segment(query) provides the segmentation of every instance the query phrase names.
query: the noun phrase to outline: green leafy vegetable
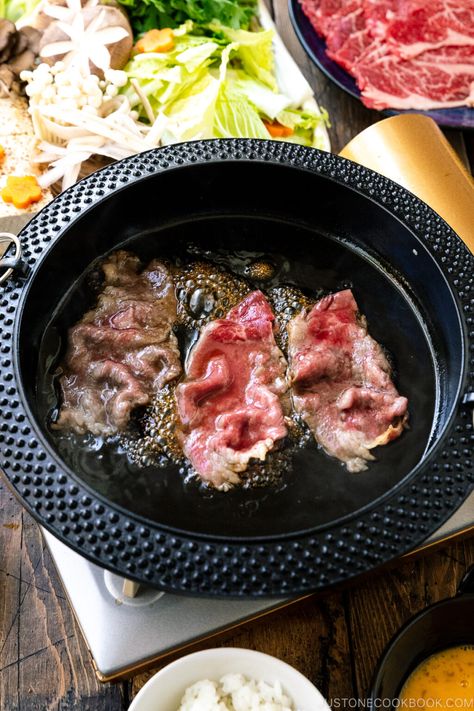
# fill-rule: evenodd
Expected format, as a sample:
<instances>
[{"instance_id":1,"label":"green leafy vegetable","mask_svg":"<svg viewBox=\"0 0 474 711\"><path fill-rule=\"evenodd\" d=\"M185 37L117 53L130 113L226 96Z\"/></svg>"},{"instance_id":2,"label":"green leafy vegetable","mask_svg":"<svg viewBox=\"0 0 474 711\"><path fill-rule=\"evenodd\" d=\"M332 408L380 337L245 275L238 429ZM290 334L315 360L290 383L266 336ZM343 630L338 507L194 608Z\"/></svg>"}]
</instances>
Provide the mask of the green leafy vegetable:
<instances>
[{"instance_id":1,"label":"green leafy vegetable","mask_svg":"<svg viewBox=\"0 0 474 711\"><path fill-rule=\"evenodd\" d=\"M318 146L314 141L314 137L316 130L321 123L323 123L329 126L329 118L326 110L322 108L319 116L313 112L303 110L291 109L286 109L277 114L276 119L282 125L292 128L294 131L294 135L286 139L292 142Z\"/></svg>"},{"instance_id":2,"label":"green leafy vegetable","mask_svg":"<svg viewBox=\"0 0 474 711\"><path fill-rule=\"evenodd\" d=\"M247 137L268 139L269 135L256 108L250 103L244 93L239 90L236 86L228 83L224 83L220 90L215 109L213 137L221 138L240 137Z\"/></svg>"},{"instance_id":3,"label":"green leafy vegetable","mask_svg":"<svg viewBox=\"0 0 474 711\"><path fill-rule=\"evenodd\" d=\"M205 24L215 21L234 29L247 28L256 12L257 0L119 0L120 3L126 7L134 32L138 34L154 28L175 27L190 19L200 24Z\"/></svg>"},{"instance_id":4,"label":"green leafy vegetable","mask_svg":"<svg viewBox=\"0 0 474 711\"><path fill-rule=\"evenodd\" d=\"M125 69L130 81L123 91L142 119L147 120L144 96L152 110L158 126L163 127L162 143L171 143L206 138L241 137L268 139L272 136L264 122L276 122L287 128L283 133L273 132L286 140L318 148L321 124L327 123L327 114L309 110L301 110L294 107L290 98L279 92L274 72L272 46L273 31L248 32L240 30L230 30L214 23L204 28L188 21L175 31L175 45L171 51L160 53L144 53L135 55Z\"/></svg>"},{"instance_id":5,"label":"green leafy vegetable","mask_svg":"<svg viewBox=\"0 0 474 711\"><path fill-rule=\"evenodd\" d=\"M21 17L29 15L35 8L39 4L40 0L0 0L0 18L5 18L13 22L17 22Z\"/></svg>"},{"instance_id":6,"label":"green leafy vegetable","mask_svg":"<svg viewBox=\"0 0 474 711\"><path fill-rule=\"evenodd\" d=\"M271 120L275 120L280 112L289 107L291 103L290 99L282 94L277 92L261 82L251 77L245 71L229 69L227 76L228 81L233 84L234 90L241 93L259 112L263 116Z\"/></svg>"},{"instance_id":7,"label":"green leafy vegetable","mask_svg":"<svg viewBox=\"0 0 474 711\"><path fill-rule=\"evenodd\" d=\"M274 60L272 44L274 32L271 30L255 32L251 32L243 30L237 30L214 23L209 26L218 36L220 34L229 41L235 43L237 48L237 54L241 61L244 69L250 76L261 81L272 89L277 90L277 85L274 73Z\"/></svg>"},{"instance_id":8,"label":"green leafy vegetable","mask_svg":"<svg viewBox=\"0 0 474 711\"><path fill-rule=\"evenodd\" d=\"M136 55L129 63L126 68L129 78L137 80L142 90L147 97L155 113L164 112L169 112L173 103L186 97L196 102L196 93L203 88L203 81L208 82L210 76L209 69L210 65L221 59L222 47L205 36L197 36L188 34L187 30L192 30L192 22L184 26L186 32L182 33L183 27L175 33L175 46L171 52L163 53L145 53ZM127 85L125 92L133 106L140 103L140 98L135 93L132 85Z\"/></svg>"}]
</instances>

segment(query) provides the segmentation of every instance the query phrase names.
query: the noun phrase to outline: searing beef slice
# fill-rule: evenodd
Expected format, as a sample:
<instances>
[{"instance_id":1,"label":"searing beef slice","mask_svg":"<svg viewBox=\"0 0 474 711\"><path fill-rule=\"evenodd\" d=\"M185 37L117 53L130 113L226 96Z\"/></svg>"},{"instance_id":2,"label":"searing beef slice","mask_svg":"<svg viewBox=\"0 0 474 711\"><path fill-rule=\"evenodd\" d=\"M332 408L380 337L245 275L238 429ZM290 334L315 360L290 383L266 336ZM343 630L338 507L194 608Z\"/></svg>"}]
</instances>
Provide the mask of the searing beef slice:
<instances>
[{"instance_id":1,"label":"searing beef slice","mask_svg":"<svg viewBox=\"0 0 474 711\"><path fill-rule=\"evenodd\" d=\"M152 395L181 372L179 353L172 327L176 319L177 305L172 281L165 266L155 260L141 272L138 257L120 250L102 264L105 280L95 308L90 311L69 331L67 352L61 368L60 382L62 402L59 418L53 427L71 430L81 434L88 431L94 434L108 436L126 428L133 408L148 404Z\"/></svg>"},{"instance_id":2,"label":"searing beef slice","mask_svg":"<svg viewBox=\"0 0 474 711\"><path fill-rule=\"evenodd\" d=\"M286 362L274 339L274 316L263 294L256 290L229 312L226 318L214 321L204 328L188 359L185 380L176 389L178 411L182 429L181 437L184 452L201 478L218 488L226 489L240 481L239 473L245 471L251 459L264 460L268 451L273 448L275 442L286 436L282 399L287 389L285 377Z\"/></svg>"},{"instance_id":3,"label":"searing beef slice","mask_svg":"<svg viewBox=\"0 0 474 711\"><path fill-rule=\"evenodd\" d=\"M350 289L322 298L309 313L302 311L288 325L289 337L290 377L294 407L311 429L316 439L326 452L344 462L349 470L354 472L366 469L366 462L374 458L370 452L372 448L384 444L400 435L407 417L407 399L399 395L391 379L389 364L379 344L368 335L365 319L358 316L358 308Z\"/></svg>"}]
</instances>

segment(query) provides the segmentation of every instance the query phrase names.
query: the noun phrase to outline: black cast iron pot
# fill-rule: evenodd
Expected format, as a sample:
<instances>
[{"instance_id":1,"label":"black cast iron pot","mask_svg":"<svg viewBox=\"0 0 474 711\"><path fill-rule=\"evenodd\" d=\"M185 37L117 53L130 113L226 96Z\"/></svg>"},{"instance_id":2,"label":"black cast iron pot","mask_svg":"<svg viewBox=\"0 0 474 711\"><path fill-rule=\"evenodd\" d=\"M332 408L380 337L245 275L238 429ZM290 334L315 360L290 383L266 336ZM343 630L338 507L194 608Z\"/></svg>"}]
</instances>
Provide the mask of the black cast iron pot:
<instances>
[{"instance_id":1,"label":"black cast iron pot","mask_svg":"<svg viewBox=\"0 0 474 711\"><path fill-rule=\"evenodd\" d=\"M407 622L388 645L375 673L370 696L375 708L397 708L396 702L405 682L418 665L433 654L449 648L467 645L474 645L474 627L472 623L474 619L474 566L467 571L460 583L456 597L446 599L428 607Z\"/></svg>"},{"instance_id":2,"label":"black cast iron pot","mask_svg":"<svg viewBox=\"0 0 474 711\"><path fill-rule=\"evenodd\" d=\"M243 596L289 595L317 589L357 575L413 548L438 528L464 500L474 481L472 450L474 258L442 219L412 194L377 174L334 155L282 142L243 140L187 143L134 156L92 175L58 197L20 233L28 275L17 274L5 284L1 304L1 354L0 409L1 466L27 509L53 534L98 565L166 590L190 593ZM398 440L376 452L377 459L365 473L353 474L312 445L296 453L279 486L214 494L185 483L177 467L137 469L115 451L86 452L82 444L64 446L48 427L48 414L54 403L46 382L62 351L67 330L94 301L84 276L100 258L119 247L130 248L146 260L155 257L186 259L190 253L230 261L236 270L244 271L249 260L263 256L276 266L275 284L295 284L311 295L351 286L373 336L383 344L392 358L397 386L410 400L410 429Z\"/></svg>"}]
</instances>

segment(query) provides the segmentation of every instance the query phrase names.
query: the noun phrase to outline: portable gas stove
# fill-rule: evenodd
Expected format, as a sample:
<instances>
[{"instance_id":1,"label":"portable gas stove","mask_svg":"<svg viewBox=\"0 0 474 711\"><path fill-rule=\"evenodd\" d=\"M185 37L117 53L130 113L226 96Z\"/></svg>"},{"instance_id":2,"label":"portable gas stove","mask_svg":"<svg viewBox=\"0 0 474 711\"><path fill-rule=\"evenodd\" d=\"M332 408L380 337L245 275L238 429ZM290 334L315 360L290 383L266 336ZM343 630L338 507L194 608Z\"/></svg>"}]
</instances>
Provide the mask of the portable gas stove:
<instances>
[{"instance_id":1,"label":"portable gas stove","mask_svg":"<svg viewBox=\"0 0 474 711\"><path fill-rule=\"evenodd\" d=\"M43 531L45 539L92 657L97 676L102 682L129 676L145 667L187 650L200 641L208 641L223 633L298 602L303 598L287 599L227 600L188 597L162 593L154 589L138 586L96 566L70 549L47 532ZM474 531L474 491L453 516L421 547L408 555L414 555L420 551Z\"/></svg>"}]
</instances>

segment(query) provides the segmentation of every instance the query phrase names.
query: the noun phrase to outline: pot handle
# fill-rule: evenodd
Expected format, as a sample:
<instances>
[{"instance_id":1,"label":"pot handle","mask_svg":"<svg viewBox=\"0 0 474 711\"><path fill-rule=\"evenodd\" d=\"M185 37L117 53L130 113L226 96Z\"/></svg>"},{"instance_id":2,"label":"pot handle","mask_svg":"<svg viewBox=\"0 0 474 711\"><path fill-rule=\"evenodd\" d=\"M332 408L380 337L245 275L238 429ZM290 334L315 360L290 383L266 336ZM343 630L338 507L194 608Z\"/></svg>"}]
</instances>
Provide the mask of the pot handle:
<instances>
[{"instance_id":1,"label":"pot handle","mask_svg":"<svg viewBox=\"0 0 474 711\"><path fill-rule=\"evenodd\" d=\"M11 233L5 232L0 232L0 253L4 254L13 243L15 249L14 254L10 257L4 257L0 259L0 284L5 283L15 270L18 274L18 275L24 278L28 276L30 270L27 264L22 259L22 250L21 243L17 236Z\"/></svg>"},{"instance_id":2,"label":"pot handle","mask_svg":"<svg viewBox=\"0 0 474 711\"><path fill-rule=\"evenodd\" d=\"M466 571L464 575L459 584L457 593L458 595L469 594L474 594L474 564Z\"/></svg>"}]
</instances>

